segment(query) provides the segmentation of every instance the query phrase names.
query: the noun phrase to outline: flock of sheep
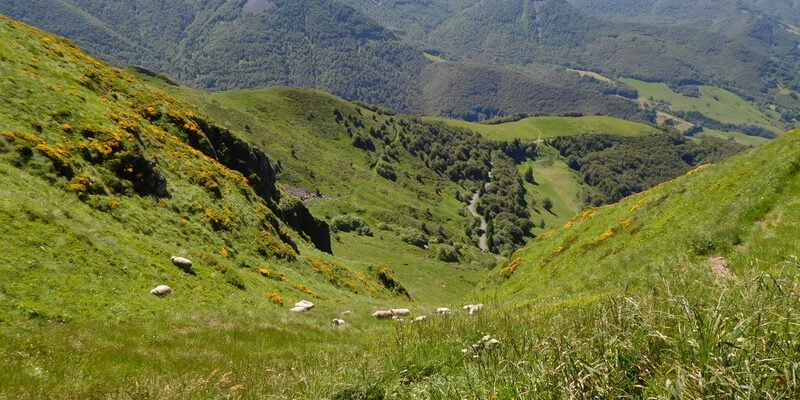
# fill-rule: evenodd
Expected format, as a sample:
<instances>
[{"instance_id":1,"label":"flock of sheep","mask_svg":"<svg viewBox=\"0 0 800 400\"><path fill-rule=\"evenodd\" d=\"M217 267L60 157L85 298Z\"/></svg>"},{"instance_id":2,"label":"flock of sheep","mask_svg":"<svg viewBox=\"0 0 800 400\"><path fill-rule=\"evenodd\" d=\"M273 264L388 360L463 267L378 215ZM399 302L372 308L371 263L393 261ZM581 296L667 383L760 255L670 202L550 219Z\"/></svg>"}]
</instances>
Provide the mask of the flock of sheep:
<instances>
[{"instance_id":1,"label":"flock of sheep","mask_svg":"<svg viewBox=\"0 0 800 400\"><path fill-rule=\"evenodd\" d=\"M411 315L411 310L407 308L395 308L397 309L379 310L375 311L371 316L377 319L399 319ZM173 256L169 258L175 266L186 272L192 273L192 261L183 257ZM301 313L309 310L316 306L312 302L305 300L300 300L289 310L294 313ZM161 297L171 294L172 290L168 285L158 285L149 292L152 294ZM476 304L468 304L462 307L470 316L482 310L485 306L481 303ZM435 310L436 314L444 315L448 315L452 313L451 309L446 307L440 307ZM411 319L412 323L422 322L428 318L424 314ZM345 320L339 318L332 319L333 325L340 326L345 324ZM349 315L351 311L344 311L342 315Z\"/></svg>"}]
</instances>

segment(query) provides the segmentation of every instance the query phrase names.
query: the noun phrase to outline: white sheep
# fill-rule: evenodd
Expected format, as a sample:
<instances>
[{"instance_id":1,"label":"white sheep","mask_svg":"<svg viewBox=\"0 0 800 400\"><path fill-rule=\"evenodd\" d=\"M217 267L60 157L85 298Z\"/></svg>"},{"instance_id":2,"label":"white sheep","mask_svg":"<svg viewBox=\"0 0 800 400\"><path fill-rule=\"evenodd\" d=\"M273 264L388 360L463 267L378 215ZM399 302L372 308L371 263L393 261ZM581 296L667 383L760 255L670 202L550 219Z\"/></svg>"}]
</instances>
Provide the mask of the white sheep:
<instances>
[{"instance_id":1,"label":"white sheep","mask_svg":"<svg viewBox=\"0 0 800 400\"><path fill-rule=\"evenodd\" d=\"M306 300L302 300L293 305L296 307L301 307L305 309L305 310L309 310L313 308L315 306L314 303L311 302Z\"/></svg>"},{"instance_id":2,"label":"white sheep","mask_svg":"<svg viewBox=\"0 0 800 400\"><path fill-rule=\"evenodd\" d=\"M388 310L392 313L393 316L406 316L410 315L411 311L411 310L406 308L403 308L399 309L392 309Z\"/></svg>"},{"instance_id":3,"label":"white sheep","mask_svg":"<svg viewBox=\"0 0 800 400\"><path fill-rule=\"evenodd\" d=\"M295 306L290 309L291 312L296 313L301 313L306 311L307 309L304 307Z\"/></svg>"},{"instance_id":4,"label":"white sheep","mask_svg":"<svg viewBox=\"0 0 800 400\"><path fill-rule=\"evenodd\" d=\"M165 285L159 285L150 291L151 294L161 297L165 296L171 293L173 291L172 290L169 286Z\"/></svg>"},{"instance_id":5,"label":"white sheep","mask_svg":"<svg viewBox=\"0 0 800 400\"><path fill-rule=\"evenodd\" d=\"M171 256L170 259L173 264L179 268L185 271L191 271L193 263L188 259L183 257L175 256Z\"/></svg>"},{"instance_id":6,"label":"white sheep","mask_svg":"<svg viewBox=\"0 0 800 400\"><path fill-rule=\"evenodd\" d=\"M372 317L379 319L388 319L393 317L393 314L391 310L377 310L379 311L375 311L372 315Z\"/></svg>"},{"instance_id":7,"label":"white sheep","mask_svg":"<svg viewBox=\"0 0 800 400\"><path fill-rule=\"evenodd\" d=\"M436 309L436 313L438 314L445 315L451 314L451 309L446 307L440 307Z\"/></svg>"},{"instance_id":8,"label":"white sheep","mask_svg":"<svg viewBox=\"0 0 800 400\"><path fill-rule=\"evenodd\" d=\"M423 315L415 317L411 322L414 323L416 323L424 321L428 318L427 317Z\"/></svg>"},{"instance_id":9,"label":"white sheep","mask_svg":"<svg viewBox=\"0 0 800 400\"><path fill-rule=\"evenodd\" d=\"M343 319L335 318L332 320L333 325L338 326L344 325L345 323L345 321Z\"/></svg>"},{"instance_id":10,"label":"white sheep","mask_svg":"<svg viewBox=\"0 0 800 400\"><path fill-rule=\"evenodd\" d=\"M469 315L472 315L478 312L483 310L484 306L484 304L480 303L476 304L469 304L464 306L463 309L468 311Z\"/></svg>"}]
</instances>

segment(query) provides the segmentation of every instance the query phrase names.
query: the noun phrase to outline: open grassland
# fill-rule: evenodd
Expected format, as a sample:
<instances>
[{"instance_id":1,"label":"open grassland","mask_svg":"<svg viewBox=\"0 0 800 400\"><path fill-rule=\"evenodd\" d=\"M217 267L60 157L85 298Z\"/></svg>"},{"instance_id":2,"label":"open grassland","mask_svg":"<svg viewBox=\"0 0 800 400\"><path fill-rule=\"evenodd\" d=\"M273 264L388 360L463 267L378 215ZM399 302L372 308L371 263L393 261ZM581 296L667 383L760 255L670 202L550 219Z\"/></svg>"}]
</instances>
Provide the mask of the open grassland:
<instances>
[{"instance_id":1,"label":"open grassland","mask_svg":"<svg viewBox=\"0 0 800 400\"><path fill-rule=\"evenodd\" d=\"M738 143L748 146L757 146L771 140L761 137L746 135L740 132L728 132L710 129L704 129L704 131L697 134L694 136L699 137L706 136L718 138L733 140Z\"/></svg>"},{"instance_id":2,"label":"open grassland","mask_svg":"<svg viewBox=\"0 0 800 400\"><path fill-rule=\"evenodd\" d=\"M289 182L319 190L328 197L312 201L310 208L330 221L344 213L362 216L371 226L371 235L335 231L331 255L321 252L274 213L291 209L292 198L280 191L283 202L271 204L250 185L260 177L234 172L196 148L202 148L222 160L238 141L214 142L197 127L208 123L194 108L79 53L70 43L0 18L0 39L12 46L0 48L0 173L0 331L0 399L266 399L703 398L799 398L798 360L800 356L800 223L800 133L793 132L721 164L703 167L611 206L587 210L534 240L483 280L478 278L495 257L462 247L458 264L434 260L434 250L448 243L413 246L401 238L412 227L463 241L463 197L476 189L475 183L460 186L424 169L420 160L399 152L390 158L397 175L391 184L373 172L378 154L352 150L352 142L340 135L344 121L359 130L395 132L402 126L395 117L303 90L272 89L238 99L195 92L186 96L209 97L199 106L274 154ZM579 187L552 149L540 149L540 159L517 168L533 167L536 192L553 197L548 229L577 208ZM405 320L379 320L369 317L374 309L411 308ZM195 263L189 271L170 264L170 255L189 256ZM484 302L485 310L469 317L459 306L464 302ZM157 298L148 291L162 282L172 286L173 294ZM303 298L317 305L302 314L287 309ZM141 183L162 181L169 196ZM453 315L435 315L437 306L450 306ZM396 142L375 145L388 154ZM421 314L429 318L416 324L408 320ZM343 327L330 324L337 317L347 320ZM419 300L409 302L402 288Z\"/></svg>"},{"instance_id":3,"label":"open grassland","mask_svg":"<svg viewBox=\"0 0 800 400\"><path fill-rule=\"evenodd\" d=\"M750 152L713 166L690 171L689 175L627 198L615 205L586 210L561 228L539 237L516 255L516 272L503 286L510 297L528 306L545 306L551 299L570 294L592 295L634 290L651 275L681 274L686 269L707 266L710 257L724 257L733 273L749 276L758 271L783 270L784 263L797 255L798 236L793 233L799 228L793 217L800 187L796 174L800 147L797 133L793 131Z\"/></svg>"},{"instance_id":4,"label":"open grassland","mask_svg":"<svg viewBox=\"0 0 800 400\"><path fill-rule=\"evenodd\" d=\"M698 86L701 95L697 97L690 97L675 92L664 83L651 83L629 78L622 78L621 81L637 89L641 98L663 102L673 111L697 111L708 117L721 122L739 125L745 124L765 127L775 131L775 126L782 126L778 121L774 120L775 116L766 115L750 103L733 93L717 87L704 85Z\"/></svg>"},{"instance_id":5,"label":"open grassland","mask_svg":"<svg viewBox=\"0 0 800 400\"><path fill-rule=\"evenodd\" d=\"M436 120L456 126L472 129L482 134L485 138L496 141L531 140L545 139L560 136L573 135L585 133L607 133L631 136L650 134L661 132L658 128L639 123L606 116L585 116L575 117L539 116L526 118L517 121L498 124L485 124L434 117L426 117L426 119Z\"/></svg>"},{"instance_id":6,"label":"open grassland","mask_svg":"<svg viewBox=\"0 0 800 400\"><path fill-rule=\"evenodd\" d=\"M537 235L548 231L559 226L579 213L583 207L582 196L583 187L579 183L580 179L576 175L575 171L571 170L558 156L558 152L550 147L539 147L539 157L534 161L527 161L518 165L520 174L524 174L528 167L532 169L535 183L524 182L528 193L527 201L531 209L531 220L535 226L533 233ZM546 198L552 202L552 209L546 210L543 206ZM541 226L544 221L544 227Z\"/></svg>"}]
</instances>

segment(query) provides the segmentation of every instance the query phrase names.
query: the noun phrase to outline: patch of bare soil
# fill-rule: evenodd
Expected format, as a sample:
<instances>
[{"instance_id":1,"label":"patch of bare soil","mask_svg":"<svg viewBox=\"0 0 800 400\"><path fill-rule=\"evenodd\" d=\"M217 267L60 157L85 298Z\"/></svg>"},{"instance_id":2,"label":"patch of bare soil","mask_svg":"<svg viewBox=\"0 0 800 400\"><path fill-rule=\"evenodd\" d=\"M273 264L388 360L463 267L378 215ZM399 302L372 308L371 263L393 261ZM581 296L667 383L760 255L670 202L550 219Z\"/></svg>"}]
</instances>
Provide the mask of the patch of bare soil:
<instances>
[{"instance_id":1,"label":"patch of bare soil","mask_svg":"<svg viewBox=\"0 0 800 400\"><path fill-rule=\"evenodd\" d=\"M719 278L727 280L731 280L736 279L732 272L728 269L725 259L722 257L709 257L708 262L710 267L715 276Z\"/></svg>"}]
</instances>

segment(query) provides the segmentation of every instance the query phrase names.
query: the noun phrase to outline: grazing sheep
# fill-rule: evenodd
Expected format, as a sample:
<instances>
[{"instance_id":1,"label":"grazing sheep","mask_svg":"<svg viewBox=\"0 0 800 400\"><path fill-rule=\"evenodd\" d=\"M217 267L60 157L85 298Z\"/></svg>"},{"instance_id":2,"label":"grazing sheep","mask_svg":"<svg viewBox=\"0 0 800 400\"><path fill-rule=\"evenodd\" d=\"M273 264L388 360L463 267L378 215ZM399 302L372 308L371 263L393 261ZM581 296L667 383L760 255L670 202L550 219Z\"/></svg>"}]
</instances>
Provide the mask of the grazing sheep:
<instances>
[{"instance_id":1,"label":"grazing sheep","mask_svg":"<svg viewBox=\"0 0 800 400\"><path fill-rule=\"evenodd\" d=\"M165 296L171 293L173 291L172 290L169 286L165 285L159 285L150 291L151 294L161 297Z\"/></svg>"},{"instance_id":2,"label":"grazing sheep","mask_svg":"<svg viewBox=\"0 0 800 400\"><path fill-rule=\"evenodd\" d=\"M339 314L343 316L352 314L352 311L351 310L347 310L342 312Z\"/></svg>"},{"instance_id":3,"label":"grazing sheep","mask_svg":"<svg viewBox=\"0 0 800 400\"><path fill-rule=\"evenodd\" d=\"M378 319L388 319L393 317L393 314L391 310L378 310L373 313L372 316Z\"/></svg>"},{"instance_id":4,"label":"grazing sheep","mask_svg":"<svg viewBox=\"0 0 800 400\"><path fill-rule=\"evenodd\" d=\"M451 309L446 307L440 307L436 309L436 313L439 314L443 315L447 315L451 314Z\"/></svg>"},{"instance_id":5,"label":"grazing sheep","mask_svg":"<svg viewBox=\"0 0 800 400\"><path fill-rule=\"evenodd\" d=\"M468 311L469 315L472 315L478 312L483 310L484 306L481 302L477 304L469 304L464 306L463 309Z\"/></svg>"},{"instance_id":6,"label":"grazing sheep","mask_svg":"<svg viewBox=\"0 0 800 400\"><path fill-rule=\"evenodd\" d=\"M177 256L171 256L170 259L173 264L179 268L185 271L190 272L192 269L192 261L186 258Z\"/></svg>"},{"instance_id":7,"label":"grazing sheep","mask_svg":"<svg viewBox=\"0 0 800 400\"><path fill-rule=\"evenodd\" d=\"M345 321L343 319L335 318L332 320L333 325L338 326L344 325L345 323Z\"/></svg>"},{"instance_id":8,"label":"grazing sheep","mask_svg":"<svg viewBox=\"0 0 800 400\"><path fill-rule=\"evenodd\" d=\"M425 321L427 318L426 316L422 315L414 318L411 322L414 323Z\"/></svg>"},{"instance_id":9,"label":"grazing sheep","mask_svg":"<svg viewBox=\"0 0 800 400\"><path fill-rule=\"evenodd\" d=\"M301 313L306 311L307 309L304 307L295 306L290 309L291 312L296 313Z\"/></svg>"},{"instance_id":10,"label":"grazing sheep","mask_svg":"<svg viewBox=\"0 0 800 400\"><path fill-rule=\"evenodd\" d=\"M410 315L411 312L410 309L403 308L401 309L392 309L388 310L392 313L393 316L406 316Z\"/></svg>"},{"instance_id":11,"label":"grazing sheep","mask_svg":"<svg viewBox=\"0 0 800 400\"><path fill-rule=\"evenodd\" d=\"M301 300L295 304L295 307L301 307L305 309L305 310L309 310L313 308L315 306L312 302L305 300Z\"/></svg>"}]
</instances>

